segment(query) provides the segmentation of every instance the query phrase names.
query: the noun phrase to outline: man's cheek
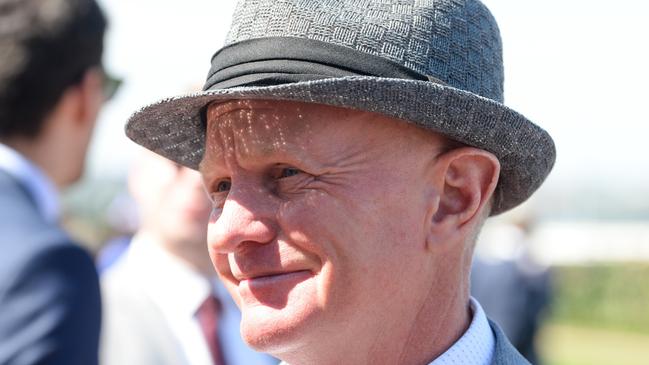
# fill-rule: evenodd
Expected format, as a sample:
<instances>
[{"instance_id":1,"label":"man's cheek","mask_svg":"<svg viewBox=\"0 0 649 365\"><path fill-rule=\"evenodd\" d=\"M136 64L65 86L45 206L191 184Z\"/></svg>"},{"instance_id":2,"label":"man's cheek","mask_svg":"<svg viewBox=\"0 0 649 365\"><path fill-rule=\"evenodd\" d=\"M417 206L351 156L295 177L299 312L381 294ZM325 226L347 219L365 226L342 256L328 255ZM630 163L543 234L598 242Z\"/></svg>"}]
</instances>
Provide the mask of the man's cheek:
<instances>
[{"instance_id":1,"label":"man's cheek","mask_svg":"<svg viewBox=\"0 0 649 365\"><path fill-rule=\"evenodd\" d=\"M374 234L368 234L370 218L363 218L362 211L354 210L354 203L319 191L315 191L298 200L284 202L278 212L277 220L284 234L292 245L315 254L320 260L322 265L333 262L336 266L346 265L348 261L354 261L358 254L362 255L365 248L364 242L372 241Z\"/></svg>"},{"instance_id":2,"label":"man's cheek","mask_svg":"<svg viewBox=\"0 0 649 365\"><path fill-rule=\"evenodd\" d=\"M320 242L328 241L333 233L331 228L337 225L337 222L343 213L339 208L336 214L336 202L325 193L317 191L313 191L304 195L297 199L286 201L281 204L277 214L277 221L285 235L289 237L292 242L301 246L305 249L319 251Z\"/></svg>"}]
</instances>

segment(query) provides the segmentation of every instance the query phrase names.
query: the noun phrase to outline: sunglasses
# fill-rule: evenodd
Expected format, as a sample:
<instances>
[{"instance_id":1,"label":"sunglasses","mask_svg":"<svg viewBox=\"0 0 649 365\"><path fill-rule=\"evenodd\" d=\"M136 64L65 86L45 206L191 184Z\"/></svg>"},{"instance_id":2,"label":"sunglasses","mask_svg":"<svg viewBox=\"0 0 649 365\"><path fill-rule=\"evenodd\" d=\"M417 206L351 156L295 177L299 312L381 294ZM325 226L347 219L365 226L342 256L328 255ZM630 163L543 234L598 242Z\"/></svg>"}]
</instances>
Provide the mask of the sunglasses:
<instances>
[{"instance_id":1,"label":"sunglasses","mask_svg":"<svg viewBox=\"0 0 649 365\"><path fill-rule=\"evenodd\" d=\"M105 101L111 100L116 93L119 89L124 80L120 79L109 73L102 67L101 70L103 81L102 85L102 89Z\"/></svg>"}]
</instances>

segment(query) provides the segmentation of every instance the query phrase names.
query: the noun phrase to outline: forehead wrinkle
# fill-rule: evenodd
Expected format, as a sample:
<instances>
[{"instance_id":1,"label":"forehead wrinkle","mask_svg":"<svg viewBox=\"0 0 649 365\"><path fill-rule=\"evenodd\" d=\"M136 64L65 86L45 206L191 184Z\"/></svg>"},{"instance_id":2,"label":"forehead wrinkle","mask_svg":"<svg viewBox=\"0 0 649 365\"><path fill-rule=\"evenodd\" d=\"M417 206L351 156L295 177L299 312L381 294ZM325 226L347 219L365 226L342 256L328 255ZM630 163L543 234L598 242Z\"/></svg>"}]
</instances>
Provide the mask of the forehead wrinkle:
<instances>
[{"instance_id":1,"label":"forehead wrinkle","mask_svg":"<svg viewBox=\"0 0 649 365\"><path fill-rule=\"evenodd\" d=\"M440 136L436 133L419 127L400 120L368 112L359 112L352 115L352 120L343 121L346 125L345 134L337 134L337 139L339 143L332 156L337 166L342 169L360 171L365 170L367 166L376 166L373 162L397 158L402 166L415 164L422 159L434 158L437 153L433 153L440 148Z\"/></svg>"}]
</instances>

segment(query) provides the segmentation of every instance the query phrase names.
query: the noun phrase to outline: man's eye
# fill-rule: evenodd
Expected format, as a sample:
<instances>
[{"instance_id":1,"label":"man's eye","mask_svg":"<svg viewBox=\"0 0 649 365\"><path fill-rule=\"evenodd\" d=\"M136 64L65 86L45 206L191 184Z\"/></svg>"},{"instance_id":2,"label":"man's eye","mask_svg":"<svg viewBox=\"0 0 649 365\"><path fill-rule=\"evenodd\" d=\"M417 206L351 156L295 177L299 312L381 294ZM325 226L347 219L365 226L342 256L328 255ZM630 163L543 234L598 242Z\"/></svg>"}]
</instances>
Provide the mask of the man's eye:
<instances>
[{"instance_id":1,"label":"man's eye","mask_svg":"<svg viewBox=\"0 0 649 365\"><path fill-rule=\"evenodd\" d=\"M230 190L231 186L231 181L227 180L223 180L218 183L216 187L216 192L225 192Z\"/></svg>"},{"instance_id":2,"label":"man's eye","mask_svg":"<svg viewBox=\"0 0 649 365\"><path fill-rule=\"evenodd\" d=\"M284 167L286 168L282 168L280 174L279 178L286 178L300 174L302 171L296 168L288 167Z\"/></svg>"}]
</instances>

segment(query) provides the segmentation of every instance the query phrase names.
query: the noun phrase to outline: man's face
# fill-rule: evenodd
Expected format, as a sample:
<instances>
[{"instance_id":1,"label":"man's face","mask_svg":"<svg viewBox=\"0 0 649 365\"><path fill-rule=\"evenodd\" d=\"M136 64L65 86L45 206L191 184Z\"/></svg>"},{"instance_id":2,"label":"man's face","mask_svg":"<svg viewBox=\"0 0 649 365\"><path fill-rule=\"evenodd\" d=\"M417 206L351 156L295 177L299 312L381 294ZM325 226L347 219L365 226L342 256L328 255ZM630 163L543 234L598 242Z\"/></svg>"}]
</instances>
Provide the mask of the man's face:
<instances>
[{"instance_id":1,"label":"man's face","mask_svg":"<svg viewBox=\"0 0 649 365\"><path fill-rule=\"evenodd\" d=\"M168 180L162 181L160 187L162 192L159 196L158 214L160 225L160 231L165 232L169 240L177 244L186 250L193 249L199 250L203 256L206 252L206 222L209 216L209 202L200 180L200 175L193 170L172 164L168 164Z\"/></svg>"},{"instance_id":2,"label":"man's face","mask_svg":"<svg viewBox=\"0 0 649 365\"><path fill-rule=\"evenodd\" d=\"M213 206L208 232L208 245L213 263L243 312L242 333L245 340L256 349L277 354L327 342L326 338L345 338L365 332L390 313L398 321L403 302L415 302L430 285L424 252L425 238L424 221L429 218L426 204L434 193L428 185L431 161L441 144L441 138L406 123L374 114L312 104L272 101L233 101L209 106L207 119L206 150L200 169Z\"/></svg>"},{"instance_id":3,"label":"man's face","mask_svg":"<svg viewBox=\"0 0 649 365\"><path fill-rule=\"evenodd\" d=\"M141 211L141 217L145 228L158 236L171 249L184 256L193 257L191 261L202 261L195 264L199 264L206 261L206 226L210 211L210 204L202 185L201 178L197 172L185 167L180 166L151 152L143 151L139 157L130 177L130 187L135 197Z\"/></svg>"}]
</instances>

